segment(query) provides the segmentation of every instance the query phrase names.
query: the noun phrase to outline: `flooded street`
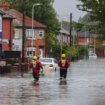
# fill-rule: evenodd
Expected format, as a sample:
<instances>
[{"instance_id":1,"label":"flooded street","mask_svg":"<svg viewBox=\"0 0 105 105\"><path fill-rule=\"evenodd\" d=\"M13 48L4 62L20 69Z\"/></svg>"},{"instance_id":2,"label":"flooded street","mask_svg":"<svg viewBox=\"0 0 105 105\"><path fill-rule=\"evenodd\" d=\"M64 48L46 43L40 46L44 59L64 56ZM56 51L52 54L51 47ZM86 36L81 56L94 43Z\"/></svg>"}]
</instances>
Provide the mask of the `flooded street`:
<instances>
[{"instance_id":1,"label":"flooded street","mask_svg":"<svg viewBox=\"0 0 105 105\"><path fill-rule=\"evenodd\" d=\"M59 82L59 72L53 72L50 74L40 78L39 84L35 85L33 82L33 79L31 75L26 75L22 78L19 76L1 76L0 79L0 105L105 105L105 60L103 59L98 59L97 61L95 60L90 60L92 61L87 60L83 60L71 63L71 67L69 71L68 70L67 84L65 85L60 85Z\"/></svg>"}]
</instances>

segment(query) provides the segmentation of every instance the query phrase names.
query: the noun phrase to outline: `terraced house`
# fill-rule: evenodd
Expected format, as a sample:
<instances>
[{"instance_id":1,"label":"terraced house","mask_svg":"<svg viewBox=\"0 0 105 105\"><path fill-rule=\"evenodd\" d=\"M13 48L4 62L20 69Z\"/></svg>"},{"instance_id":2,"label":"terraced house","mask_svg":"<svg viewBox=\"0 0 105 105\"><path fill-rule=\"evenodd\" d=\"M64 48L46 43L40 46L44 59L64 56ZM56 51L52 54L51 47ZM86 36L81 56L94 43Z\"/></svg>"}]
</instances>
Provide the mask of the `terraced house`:
<instances>
[{"instance_id":1,"label":"terraced house","mask_svg":"<svg viewBox=\"0 0 105 105\"><path fill-rule=\"evenodd\" d=\"M43 24L39 22L34 20L33 23L33 30L32 27L32 19L30 17L26 16L25 17L25 42L24 53L25 57L33 56L32 55L32 50L35 56L36 55L44 57L45 55L45 42L44 38L46 26ZM10 14L14 17L16 18L13 21L13 31L12 40L13 38L12 45L12 49L10 50L15 51L21 51L22 53L22 40L23 30L22 32L23 22L22 17L23 17L22 13L21 13L18 11L14 9L11 9L9 4L5 2L1 2L3 3L0 3L0 8L7 13ZM33 31L34 29L34 33L33 35Z\"/></svg>"}]
</instances>

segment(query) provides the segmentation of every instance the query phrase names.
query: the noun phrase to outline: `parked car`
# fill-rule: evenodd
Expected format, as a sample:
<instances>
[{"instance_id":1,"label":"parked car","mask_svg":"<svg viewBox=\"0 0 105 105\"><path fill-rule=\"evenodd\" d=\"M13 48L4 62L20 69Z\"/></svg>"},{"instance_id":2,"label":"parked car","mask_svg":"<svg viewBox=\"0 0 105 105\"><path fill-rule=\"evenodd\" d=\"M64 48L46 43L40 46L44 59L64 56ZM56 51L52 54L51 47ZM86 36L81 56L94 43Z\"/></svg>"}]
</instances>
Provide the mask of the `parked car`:
<instances>
[{"instance_id":1,"label":"parked car","mask_svg":"<svg viewBox=\"0 0 105 105\"><path fill-rule=\"evenodd\" d=\"M95 53L91 53L90 55L89 53L89 59L97 59L97 55Z\"/></svg>"},{"instance_id":2,"label":"parked car","mask_svg":"<svg viewBox=\"0 0 105 105\"><path fill-rule=\"evenodd\" d=\"M41 58L38 60L40 60L42 64L44 69L48 69L56 71L58 67L57 60L54 58Z\"/></svg>"}]
</instances>

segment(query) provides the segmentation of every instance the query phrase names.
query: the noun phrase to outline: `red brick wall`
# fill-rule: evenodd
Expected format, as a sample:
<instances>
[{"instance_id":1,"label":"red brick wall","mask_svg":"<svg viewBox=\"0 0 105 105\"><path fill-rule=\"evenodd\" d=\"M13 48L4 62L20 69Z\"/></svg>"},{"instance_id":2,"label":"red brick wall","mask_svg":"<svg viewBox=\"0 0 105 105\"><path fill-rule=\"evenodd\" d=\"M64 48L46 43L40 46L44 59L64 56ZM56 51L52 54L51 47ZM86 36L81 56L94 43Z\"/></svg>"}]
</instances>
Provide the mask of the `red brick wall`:
<instances>
[{"instance_id":1,"label":"red brick wall","mask_svg":"<svg viewBox=\"0 0 105 105\"><path fill-rule=\"evenodd\" d=\"M38 39L34 41L34 47L36 47L36 55L40 55L40 48L44 49L43 50L43 55L45 58L45 40L43 39ZM26 49L27 47L31 47L31 42L33 41L29 40L26 40L25 43L25 56L26 54Z\"/></svg>"},{"instance_id":2,"label":"red brick wall","mask_svg":"<svg viewBox=\"0 0 105 105\"><path fill-rule=\"evenodd\" d=\"M9 44L3 44L2 48L3 48L4 51L10 51L11 50L11 46L10 45L12 45L12 32L13 32L13 24L12 24L12 20L10 19L5 18L3 19L3 39L8 39L9 42L10 42L10 40L11 40L11 42L10 45ZM11 39L10 39L11 38Z\"/></svg>"}]
</instances>

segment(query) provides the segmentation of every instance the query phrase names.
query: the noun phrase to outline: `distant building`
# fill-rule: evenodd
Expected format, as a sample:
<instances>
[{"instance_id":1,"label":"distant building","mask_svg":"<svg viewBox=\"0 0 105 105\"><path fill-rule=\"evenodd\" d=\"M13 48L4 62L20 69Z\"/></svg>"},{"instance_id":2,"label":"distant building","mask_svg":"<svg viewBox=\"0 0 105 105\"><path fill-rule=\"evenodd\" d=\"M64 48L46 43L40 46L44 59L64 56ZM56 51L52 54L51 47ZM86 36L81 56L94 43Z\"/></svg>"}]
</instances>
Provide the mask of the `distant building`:
<instances>
[{"instance_id":1,"label":"distant building","mask_svg":"<svg viewBox=\"0 0 105 105\"><path fill-rule=\"evenodd\" d=\"M77 45L81 46L86 45L88 46L89 44L90 36L89 31L79 31L77 35Z\"/></svg>"},{"instance_id":2,"label":"distant building","mask_svg":"<svg viewBox=\"0 0 105 105\"><path fill-rule=\"evenodd\" d=\"M58 43L60 43L64 44L69 45L70 41L70 35L69 30L69 26L65 24L62 22L62 26L60 30L58 35L57 36Z\"/></svg>"},{"instance_id":3,"label":"distant building","mask_svg":"<svg viewBox=\"0 0 105 105\"><path fill-rule=\"evenodd\" d=\"M70 45L70 28L69 24L67 24L63 22L62 21L62 26L60 30L58 36L57 34L58 43L67 44L65 45ZM76 31L73 29L71 33L71 43L74 44L75 44Z\"/></svg>"}]
</instances>

